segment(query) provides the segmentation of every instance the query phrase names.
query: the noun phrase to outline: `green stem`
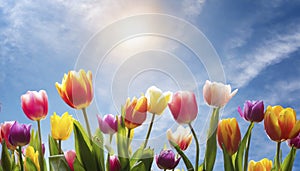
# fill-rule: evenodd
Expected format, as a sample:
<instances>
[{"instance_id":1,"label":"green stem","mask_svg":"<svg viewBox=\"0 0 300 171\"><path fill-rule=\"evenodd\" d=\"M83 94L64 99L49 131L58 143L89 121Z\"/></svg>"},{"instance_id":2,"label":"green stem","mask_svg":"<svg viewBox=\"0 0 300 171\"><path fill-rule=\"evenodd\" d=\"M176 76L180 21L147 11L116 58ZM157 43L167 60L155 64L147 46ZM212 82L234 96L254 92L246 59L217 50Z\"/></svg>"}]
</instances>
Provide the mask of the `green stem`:
<instances>
[{"instance_id":1,"label":"green stem","mask_svg":"<svg viewBox=\"0 0 300 171\"><path fill-rule=\"evenodd\" d=\"M62 148L61 145L62 147L61 142L63 141L59 140L58 139L59 147L59 154L63 154L62 152Z\"/></svg>"},{"instance_id":2,"label":"green stem","mask_svg":"<svg viewBox=\"0 0 300 171\"><path fill-rule=\"evenodd\" d=\"M195 132L191 124L190 123L188 124L194 137L196 145L196 156L195 167L195 171L198 171L198 167L199 163L198 165L199 161L199 144L196 133Z\"/></svg>"},{"instance_id":3,"label":"green stem","mask_svg":"<svg viewBox=\"0 0 300 171\"><path fill-rule=\"evenodd\" d=\"M20 146L18 147L19 157L20 163L21 171L24 171L23 161L22 156L22 147Z\"/></svg>"},{"instance_id":4,"label":"green stem","mask_svg":"<svg viewBox=\"0 0 300 171\"><path fill-rule=\"evenodd\" d=\"M39 160L40 170L43 171L44 171L44 160L43 155L42 144L41 129L40 120L37 121L38 127L39 141L39 151L38 149L39 153Z\"/></svg>"},{"instance_id":5,"label":"green stem","mask_svg":"<svg viewBox=\"0 0 300 171\"><path fill-rule=\"evenodd\" d=\"M205 157L203 166L203 170L206 171L212 171L213 169L216 157L217 146L216 139L217 126L219 121L219 109L221 108L214 108L213 111L212 115L210 119L210 123L208 132L206 146Z\"/></svg>"},{"instance_id":6,"label":"green stem","mask_svg":"<svg viewBox=\"0 0 300 171\"><path fill-rule=\"evenodd\" d=\"M280 170L280 150L281 142L277 142L277 147L276 156L275 167L276 167L278 171Z\"/></svg>"},{"instance_id":7,"label":"green stem","mask_svg":"<svg viewBox=\"0 0 300 171\"><path fill-rule=\"evenodd\" d=\"M87 130L90 140L92 141L92 136L89 123L87 115L86 108L82 108L82 110L84 117Z\"/></svg>"},{"instance_id":8,"label":"green stem","mask_svg":"<svg viewBox=\"0 0 300 171\"><path fill-rule=\"evenodd\" d=\"M251 137L251 133L250 131L246 146L245 156L244 161L244 171L247 171L248 165L248 157L250 145ZM255 122L251 122L250 126L252 126L254 123Z\"/></svg>"},{"instance_id":9,"label":"green stem","mask_svg":"<svg viewBox=\"0 0 300 171\"><path fill-rule=\"evenodd\" d=\"M155 115L153 112L151 122L149 127L148 130L145 141L144 146L144 148L146 148L150 134L154 121Z\"/></svg>"},{"instance_id":10,"label":"green stem","mask_svg":"<svg viewBox=\"0 0 300 171\"><path fill-rule=\"evenodd\" d=\"M127 142L127 147L129 151L130 142L130 138L131 130L129 127L128 129Z\"/></svg>"}]
</instances>

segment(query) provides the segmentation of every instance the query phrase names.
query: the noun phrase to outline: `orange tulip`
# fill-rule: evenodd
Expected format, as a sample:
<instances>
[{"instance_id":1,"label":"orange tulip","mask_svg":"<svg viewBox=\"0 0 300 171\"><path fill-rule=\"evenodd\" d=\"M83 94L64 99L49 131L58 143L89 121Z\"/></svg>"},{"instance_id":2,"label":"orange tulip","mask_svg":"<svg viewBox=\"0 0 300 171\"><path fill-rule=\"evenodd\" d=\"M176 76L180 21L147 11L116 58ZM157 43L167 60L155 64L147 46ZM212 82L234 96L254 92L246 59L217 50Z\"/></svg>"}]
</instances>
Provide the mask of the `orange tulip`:
<instances>
[{"instance_id":1,"label":"orange tulip","mask_svg":"<svg viewBox=\"0 0 300 171\"><path fill-rule=\"evenodd\" d=\"M238 149L239 144L241 140L241 135L240 131L239 126L235 118L231 118L227 119L224 119L219 122L217 130L217 136L219 145L223 150L222 145L223 144L227 151L229 155L233 155Z\"/></svg>"},{"instance_id":2,"label":"orange tulip","mask_svg":"<svg viewBox=\"0 0 300 171\"><path fill-rule=\"evenodd\" d=\"M81 69L79 72L73 71L69 71L67 76L66 74L65 74L61 84L60 85L57 81L55 85L59 94L64 101L71 107L77 109L82 109L88 107L91 102L93 98L92 74L89 70L87 73Z\"/></svg>"},{"instance_id":3,"label":"orange tulip","mask_svg":"<svg viewBox=\"0 0 300 171\"><path fill-rule=\"evenodd\" d=\"M300 121L296 119L296 113L294 109L290 108L284 108L281 106L268 106L264 117L264 125L266 132L268 135L273 141L280 142L284 141L288 139L291 139L297 136L297 135L300 131Z\"/></svg>"},{"instance_id":4,"label":"orange tulip","mask_svg":"<svg viewBox=\"0 0 300 171\"><path fill-rule=\"evenodd\" d=\"M261 160L257 162L256 162L252 160L249 163L248 167L248 171L271 171L272 167L272 161L266 158L265 158Z\"/></svg>"},{"instance_id":5,"label":"orange tulip","mask_svg":"<svg viewBox=\"0 0 300 171\"><path fill-rule=\"evenodd\" d=\"M125 114L125 126L129 129L133 129L139 126L146 120L147 108L147 99L145 96L141 96L138 100L135 96L130 103L130 98L127 99L127 100L124 108L126 113Z\"/></svg>"}]
</instances>

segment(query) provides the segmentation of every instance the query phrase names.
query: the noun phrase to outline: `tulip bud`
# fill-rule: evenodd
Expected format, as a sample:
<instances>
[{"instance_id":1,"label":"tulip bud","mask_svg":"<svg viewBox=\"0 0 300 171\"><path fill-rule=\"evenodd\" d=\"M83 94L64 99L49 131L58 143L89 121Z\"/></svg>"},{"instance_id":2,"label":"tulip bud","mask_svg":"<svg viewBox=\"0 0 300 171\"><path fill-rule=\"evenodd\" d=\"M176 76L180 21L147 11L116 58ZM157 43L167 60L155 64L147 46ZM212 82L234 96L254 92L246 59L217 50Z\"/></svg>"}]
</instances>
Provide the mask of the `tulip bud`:
<instances>
[{"instance_id":1,"label":"tulip bud","mask_svg":"<svg viewBox=\"0 0 300 171\"><path fill-rule=\"evenodd\" d=\"M266 158L265 158L261 160L257 162L256 162L252 160L249 163L248 167L248 171L271 171L272 167L272 161Z\"/></svg>"},{"instance_id":2,"label":"tulip bud","mask_svg":"<svg viewBox=\"0 0 300 171\"><path fill-rule=\"evenodd\" d=\"M175 168L178 164L180 160L180 158L177 158L176 160L174 152L171 150L162 150L158 156L157 154L155 158L156 160L157 166L161 169L167 169L171 170Z\"/></svg>"},{"instance_id":3,"label":"tulip bud","mask_svg":"<svg viewBox=\"0 0 300 171\"><path fill-rule=\"evenodd\" d=\"M223 144L226 150L229 155L233 155L238 149L239 144L241 140L241 135L238 123L235 118L231 118L227 119L224 119L220 121L218 125L217 132L218 143L220 147L221 148L223 149Z\"/></svg>"},{"instance_id":4,"label":"tulip bud","mask_svg":"<svg viewBox=\"0 0 300 171\"><path fill-rule=\"evenodd\" d=\"M46 91L42 90L38 91L40 92L34 91L29 91L25 94L21 96L21 104L23 111L25 114L30 120L37 121L45 118L48 112L48 97Z\"/></svg>"},{"instance_id":5,"label":"tulip bud","mask_svg":"<svg viewBox=\"0 0 300 171\"><path fill-rule=\"evenodd\" d=\"M147 89L146 94L145 96L147 97L148 105L148 110L150 113L159 115L163 113L163 112L167 106L172 94L171 92L164 92L164 94L161 90L154 86L151 86L151 87Z\"/></svg>"},{"instance_id":6,"label":"tulip bud","mask_svg":"<svg viewBox=\"0 0 300 171\"><path fill-rule=\"evenodd\" d=\"M177 91L173 96L171 101L168 105L175 120L180 124L188 124L192 122L196 117L198 112L198 108L195 95L194 93L187 91Z\"/></svg>"},{"instance_id":7,"label":"tulip bud","mask_svg":"<svg viewBox=\"0 0 300 171\"><path fill-rule=\"evenodd\" d=\"M103 119L98 115L97 115L99 127L101 131L105 134L115 134L113 133L117 132L118 128L118 124L117 120L115 116L111 114L108 114L104 116Z\"/></svg>"},{"instance_id":8,"label":"tulip bud","mask_svg":"<svg viewBox=\"0 0 300 171\"><path fill-rule=\"evenodd\" d=\"M300 149L300 132L295 138L289 139L288 138L287 142L290 147L294 147L293 146L298 149Z\"/></svg>"},{"instance_id":9,"label":"tulip bud","mask_svg":"<svg viewBox=\"0 0 300 171\"><path fill-rule=\"evenodd\" d=\"M9 135L9 139L8 137L10 144L11 144L15 146L24 146L28 144L30 140L30 133L31 125L21 124L19 124L16 120L13 125L11 127Z\"/></svg>"},{"instance_id":10,"label":"tulip bud","mask_svg":"<svg viewBox=\"0 0 300 171\"><path fill-rule=\"evenodd\" d=\"M29 145L29 147L28 145L25 151L25 155L27 158L31 158L30 159L34 164L36 166L37 170L40 170L39 160L38 158L39 154L37 150L36 152L33 147ZM26 168L26 159L24 162L25 170L30 170Z\"/></svg>"},{"instance_id":11,"label":"tulip bud","mask_svg":"<svg viewBox=\"0 0 300 171\"><path fill-rule=\"evenodd\" d=\"M121 165L119 160L117 156L110 156L109 165L110 163L109 167L109 171L121 171Z\"/></svg>"},{"instance_id":12,"label":"tulip bud","mask_svg":"<svg viewBox=\"0 0 300 171\"><path fill-rule=\"evenodd\" d=\"M175 143L179 146L182 151L186 150L188 148L192 141L192 135L189 128L184 128L183 126L179 126L175 132L173 134L171 130L172 129L168 129L167 134L167 139L170 141Z\"/></svg>"},{"instance_id":13,"label":"tulip bud","mask_svg":"<svg viewBox=\"0 0 300 171\"><path fill-rule=\"evenodd\" d=\"M76 156L76 152L74 150L70 150L66 152L65 151L64 155L67 162L71 170L72 171L74 171L74 166L73 166Z\"/></svg>"},{"instance_id":14,"label":"tulip bud","mask_svg":"<svg viewBox=\"0 0 300 171\"><path fill-rule=\"evenodd\" d=\"M241 117L248 121L253 122L261 122L264 118L264 105L263 101L246 101L244 105L244 112L242 111L240 107L238 107L238 111Z\"/></svg>"},{"instance_id":15,"label":"tulip bud","mask_svg":"<svg viewBox=\"0 0 300 171\"><path fill-rule=\"evenodd\" d=\"M79 72L73 71L69 71L67 76L66 74L65 74L61 84L60 85L57 81L55 85L58 92L62 99L71 107L76 109L80 109L85 108L90 105L91 102L93 98L92 74L89 70L87 74L82 68Z\"/></svg>"}]
</instances>

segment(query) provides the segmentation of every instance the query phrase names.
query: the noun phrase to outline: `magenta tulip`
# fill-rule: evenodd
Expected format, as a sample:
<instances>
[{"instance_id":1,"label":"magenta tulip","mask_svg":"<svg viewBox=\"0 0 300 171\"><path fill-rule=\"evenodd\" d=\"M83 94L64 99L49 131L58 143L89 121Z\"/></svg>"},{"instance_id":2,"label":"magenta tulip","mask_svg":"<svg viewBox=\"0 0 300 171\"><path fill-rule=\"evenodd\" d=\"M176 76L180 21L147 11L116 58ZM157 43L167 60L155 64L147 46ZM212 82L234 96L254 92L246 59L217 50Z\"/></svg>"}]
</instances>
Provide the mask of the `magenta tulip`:
<instances>
[{"instance_id":1,"label":"magenta tulip","mask_svg":"<svg viewBox=\"0 0 300 171\"><path fill-rule=\"evenodd\" d=\"M67 162L71 170L72 171L74 171L74 166L73 166L76 156L76 152L74 150L70 150L66 152L65 151L64 155Z\"/></svg>"},{"instance_id":2,"label":"magenta tulip","mask_svg":"<svg viewBox=\"0 0 300 171\"><path fill-rule=\"evenodd\" d=\"M173 95L172 100L168 105L171 112L175 120L180 124L188 124L192 122L196 117L198 112L198 109L195 95L193 92L185 91L178 91Z\"/></svg>"},{"instance_id":3,"label":"magenta tulip","mask_svg":"<svg viewBox=\"0 0 300 171\"><path fill-rule=\"evenodd\" d=\"M17 148L9 142L9 136L11 128L11 127L14 123L14 121L7 121L6 123L5 121L3 125L2 123L1 130L1 135L2 137L5 141L7 148L11 150L15 150Z\"/></svg>"},{"instance_id":4,"label":"magenta tulip","mask_svg":"<svg viewBox=\"0 0 300 171\"><path fill-rule=\"evenodd\" d=\"M162 150L158 156L157 154L155 158L156 160L157 166L161 169L167 169L171 170L175 168L178 164L180 160L180 158L177 158L176 160L174 152L171 150Z\"/></svg>"},{"instance_id":5,"label":"magenta tulip","mask_svg":"<svg viewBox=\"0 0 300 171\"><path fill-rule=\"evenodd\" d=\"M30 131L31 127L30 123L29 125L23 124L19 124L16 120L13 125L11 127L10 131L9 136L8 138L10 143L15 146L23 146L27 145L30 141Z\"/></svg>"},{"instance_id":6,"label":"magenta tulip","mask_svg":"<svg viewBox=\"0 0 300 171\"><path fill-rule=\"evenodd\" d=\"M294 146L295 148L300 149L300 132L296 137L292 139L288 139L287 142L290 147Z\"/></svg>"},{"instance_id":7,"label":"magenta tulip","mask_svg":"<svg viewBox=\"0 0 300 171\"><path fill-rule=\"evenodd\" d=\"M263 101L252 101L247 100L244 105L244 111L242 111L240 107L238 107L238 111L241 117L248 121L253 122L261 122L264 118L264 105Z\"/></svg>"},{"instance_id":8,"label":"magenta tulip","mask_svg":"<svg viewBox=\"0 0 300 171\"><path fill-rule=\"evenodd\" d=\"M105 134L115 134L113 133L117 132L118 126L117 120L115 116L111 114L109 114L105 115L102 119L98 114L97 116L100 130Z\"/></svg>"},{"instance_id":9,"label":"magenta tulip","mask_svg":"<svg viewBox=\"0 0 300 171\"><path fill-rule=\"evenodd\" d=\"M113 155L115 156L110 156L110 158L109 165L110 163L109 167L109 171L121 171L121 165L119 160L117 156Z\"/></svg>"},{"instance_id":10,"label":"magenta tulip","mask_svg":"<svg viewBox=\"0 0 300 171\"><path fill-rule=\"evenodd\" d=\"M48 97L46 91L42 90L38 91L40 92L34 91L29 91L25 94L21 96L21 104L23 111L30 120L37 121L45 118L48 112Z\"/></svg>"}]
</instances>

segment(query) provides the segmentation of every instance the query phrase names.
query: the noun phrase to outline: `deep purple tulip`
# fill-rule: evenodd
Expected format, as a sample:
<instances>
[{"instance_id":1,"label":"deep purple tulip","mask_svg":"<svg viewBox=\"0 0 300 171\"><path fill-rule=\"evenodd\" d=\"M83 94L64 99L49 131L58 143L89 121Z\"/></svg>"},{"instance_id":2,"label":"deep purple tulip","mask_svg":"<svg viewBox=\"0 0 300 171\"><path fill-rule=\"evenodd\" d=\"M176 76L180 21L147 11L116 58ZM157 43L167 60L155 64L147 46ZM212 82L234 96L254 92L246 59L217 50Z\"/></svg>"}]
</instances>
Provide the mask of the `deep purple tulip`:
<instances>
[{"instance_id":1,"label":"deep purple tulip","mask_svg":"<svg viewBox=\"0 0 300 171\"><path fill-rule=\"evenodd\" d=\"M17 146L23 146L27 145L30 141L30 132L31 126L29 123L28 125L24 124L19 124L16 120L13 125L11 127L9 135L9 141L12 145Z\"/></svg>"},{"instance_id":2,"label":"deep purple tulip","mask_svg":"<svg viewBox=\"0 0 300 171\"><path fill-rule=\"evenodd\" d=\"M175 160L175 155L173 151L171 150L162 150L158 156L157 154L155 158L156 160L157 166L161 169L167 169L171 170L175 168L178 164L180 160L180 158L176 159Z\"/></svg>"},{"instance_id":3,"label":"deep purple tulip","mask_svg":"<svg viewBox=\"0 0 300 171\"><path fill-rule=\"evenodd\" d=\"M98 114L97 116L100 130L105 134L115 134L113 133L117 132L118 126L117 120L115 116L111 114L109 114L105 115L102 119Z\"/></svg>"},{"instance_id":4,"label":"deep purple tulip","mask_svg":"<svg viewBox=\"0 0 300 171\"><path fill-rule=\"evenodd\" d=\"M288 139L287 142L290 147L294 146L295 148L300 149L300 132L296 137L292 139Z\"/></svg>"},{"instance_id":5,"label":"deep purple tulip","mask_svg":"<svg viewBox=\"0 0 300 171\"><path fill-rule=\"evenodd\" d=\"M244 112L242 111L240 107L238 107L238 112L239 112L241 117L248 121L253 122L261 122L264 118L264 105L263 101L251 101L247 100L244 105Z\"/></svg>"},{"instance_id":6,"label":"deep purple tulip","mask_svg":"<svg viewBox=\"0 0 300 171\"><path fill-rule=\"evenodd\" d=\"M117 156L113 155L115 156L110 156L110 160L109 163L110 161L109 165L110 163L109 168L110 166L109 170L112 171L120 171L121 169L121 165L119 160Z\"/></svg>"}]
</instances>

